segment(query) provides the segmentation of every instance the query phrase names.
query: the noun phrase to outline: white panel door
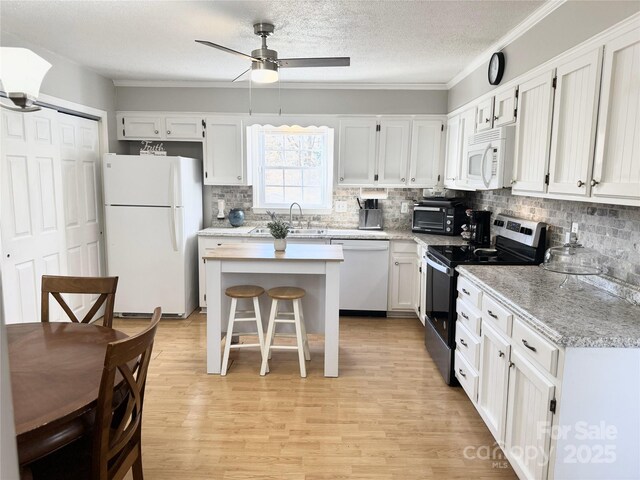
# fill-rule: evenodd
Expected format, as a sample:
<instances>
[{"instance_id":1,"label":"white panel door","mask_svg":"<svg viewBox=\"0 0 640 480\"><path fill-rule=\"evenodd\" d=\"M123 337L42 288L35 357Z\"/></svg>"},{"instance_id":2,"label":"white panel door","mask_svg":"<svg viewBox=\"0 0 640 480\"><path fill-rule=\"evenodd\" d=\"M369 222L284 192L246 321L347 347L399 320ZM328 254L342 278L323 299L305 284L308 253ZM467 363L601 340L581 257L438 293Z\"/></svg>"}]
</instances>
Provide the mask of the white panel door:
<instances>
[{"instance_id":1,"label":"white panel door","mask_svg":"<svg viewBox=\"0 0 640 480\"><path fill-rule=\"evenodd\" d=\"M494 102L494 98L490 97L477 104L476 111L476 131L480 132L492 128L493 124Z\"/></svg>"},{"instance_id":2,"label":"white panel door","mask_svg":"<svg viewBox=\"0 0 640 480\"><path fill-rule=\"evenodd\" d=\"M446 142L446 154L444 178L444 186L450 188L455 188L460 176L461 159L462 151L462 146L460 124L460 116L456 115L447 121Z\"/></svg>"},{"instance_id":3,"label":"white panel door","mask_svg":"<svg viewBox=\"0 0 640 480\"><path fill-rule=\"evenodd\" d=\"M640 27L610 41L605 46L602 80L601 100L599 112L593 180L592 197L607 197L611 199L623 199L630 205L640 205Z\"/></svg>"},{"instance_id":4,"label":"white panel door","mask_svg":"<svg viewBox=\"0 0 640 480\"><path fill-rule=\"evenodd\" d=\"M204 150L205 148L204 167L204 185L248 185L248 173L245 169L245 164L243 143L242 120L232 117L206 117L205 122L206 128Z\"/></svg>"},{"instance_id":5,"label":"white panel door","mask_svg":"<svg viewBox=\"0 0 640 480\"><path fill-rule=\"evenodd\" d=\"M417 279L415 272L415 255L396 255L391 258L388 305L389 310L412 311L414 308L414 283Z\"/></svg>"},{"instance_id":6,"label":"white panel door","mask_svg":"<svg viewBox=\"0 0 640 480\"><path fill-rule=\"evenodd\" d=\"M500 442L504 442L504 430L506 415L507 390L509 369L510 345L506 339L489 325L483 322L480 352L479 383L478 409L486 424L496 440Z\"/></svg>"},{"instance_id":7,"label":"white panel door","mask_svg":"<svg viewBox=\"0 0 640 480\"><path fill-rule=\"evenodd\" d=\"M25 114L2 110L1 135L2 147L0 171L1 223L0 227L2 251L0 266L3 280L3 299L7 323L36 322L40 319L40 298L41 278L43 274L65 274L67 270L61 170L58 139L57 112L47 109ZM50 315L53 320L60 319L60 310L54 308Z\"/></svg>"},{"instance_id":8,"label":"white panel door","mask_svg":"<svg viewBox=\"0 0 640 480\"><path fill-rule=\"evenodd\" d=\"M548 457L550 450L550 435L552 416L550 409L550 402L554 398L555 386L548 380L527 360L515 348L511 354L511 365L508 390L506 430L504 447L513 468L521 479L534 480L546 480L548 472Z\"/></svg>"},{"instance_id":9,"label":"white panel door","mask_svg":"<svg viewBox=\"0 0 640 480\"><path fill-rule=\"evenodd\" d=\"M339 143L339 152L338 185L374 185L377 138L376 132L377 118L351 118L340 120Z\"/></svg>"},{"instance_id":10,"label":"white panel door","mask_svg":"<svg viewBox=\"0 0 640 480\"><path fill-rule=\"evenodd\" d=\"M494 98L493 127L500 127L515 122L516 118L516 105L517 87L511 87L496 94Z\"/></svg>"},{"instance_id":11,"label":"white panel door","mask_svg":"<svg viewBox=\"0 0 640 480\"><path fill-rule=\"evenodd\" d=\"M406 182L409 154L409 146L410 120L386 120L384 119L380 121L380 132L378 156L377 168L378 178L377 185L392 186L405 186Z\"/></svg>"},{"instance_id":12,"label":"white panel door","mask_svg":"<svg viewBox=\"0 0 640 480\"><path fill-rule=\"evenodd\" d=\"M443 168L441 150L443 125L441 121L437 120L413 120L411 140L411 150L408 185L411 187L427 188L436 186L441 181Z\"/></svg>"},{"instance_id":13,"label":"white panel door","mask_svg":"<svg viewBox=\"0 0 640 480\"><path fill-rule=\"evenodd\" d=\"M516 142L513 172L513 185L512 192L517 193L544 193L546 185L545 180L548 164L553 103L553 86L554 69L527 81L519 86L518 111L518 118L516 124Z\"/></svg>"},{"instance_id":14,"label":"white panel door","mask_svg":"<svg viewBox=\"0 0 640 480\"><path fill-rule=\"evenodd\" d=\"M145 139L149 140L160 139L163 137L162 132L162 117L158 116L125 116L121 118L121 123L119 126L122 134L121 139Z\"/></svg>"},{"instance_id":15,"label":"white panel door","mask_svg":"<svg viewBox=\"0 0 640 480\"><path fill-rule=\"evenodd\" d=\"M591 169L594 152L598 99L602 53L602 47L559 65L557 69L557 85L555 94L549 170L549 179L548 192L583 196L587 196L590 192Z\"/></svg>"},{"instance_id":16,"label":"white panel door","mask_svg":"<svg viewBox=\"0 0 640 480\"><path fill-rule=\"evenodd\" d=\"M165 131L167 140L191 140L202 141L204 140L203 129L203 119L200 117L165 117Z\"/></svg>"},{"instance_id":17,"label":"white panel door","mask_svg":"<svg viewBox=\"0 0 640 480\"><path fill-rule=\"evenodd\" d=\"M105 271L104 258L102 204L101 157L100 152L98 122L64 114L59 114L60 144L60 152L62 167L68 274L75 276L103 276ZM74 295L67 298L68 303L78 318L83 318L99 295ZM97 313L96 318L102 315L102 309Z\"/></svg>"}]
</instances>

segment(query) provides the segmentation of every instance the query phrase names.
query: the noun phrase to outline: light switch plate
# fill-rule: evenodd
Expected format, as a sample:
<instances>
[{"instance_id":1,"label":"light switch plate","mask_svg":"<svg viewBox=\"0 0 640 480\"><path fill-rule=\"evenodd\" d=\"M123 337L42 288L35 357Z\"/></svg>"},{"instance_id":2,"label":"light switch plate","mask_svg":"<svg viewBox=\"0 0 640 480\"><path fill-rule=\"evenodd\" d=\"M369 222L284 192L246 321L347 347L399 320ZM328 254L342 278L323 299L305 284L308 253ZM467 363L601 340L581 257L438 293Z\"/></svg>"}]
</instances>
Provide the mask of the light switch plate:
<instances>
[{"instance_id":1,"label":"light switch plate","mask_svg":"<svg viewBox=\"0 0 640 480\"><path fill-rule=\"evenodd\" d=\"M409 202L405 202L407 201L401 203L401 213L408 213L409 209Z\"/></svg>"},{"instance_id":2,"label":"light switch plate","mask_svg":"<svg viewBox=\"0 0 640 480\"><path fill-rule=\"evenodd\" d=\"M335 208L336 212L339 213L345 213L347 210L347 205L346 201L336 201Z\"/></svg>"},{"instance_id":3,"label":"light switch plate","mask_svg":"<svg viewBox=\"0 0 640 480\"><path fill-rule=\"evenodd\" d=\"M578 222L572 222L571 227L571 233L573 233L577 234L579 230L579 226Z\"/></svg>"}]
</instances>

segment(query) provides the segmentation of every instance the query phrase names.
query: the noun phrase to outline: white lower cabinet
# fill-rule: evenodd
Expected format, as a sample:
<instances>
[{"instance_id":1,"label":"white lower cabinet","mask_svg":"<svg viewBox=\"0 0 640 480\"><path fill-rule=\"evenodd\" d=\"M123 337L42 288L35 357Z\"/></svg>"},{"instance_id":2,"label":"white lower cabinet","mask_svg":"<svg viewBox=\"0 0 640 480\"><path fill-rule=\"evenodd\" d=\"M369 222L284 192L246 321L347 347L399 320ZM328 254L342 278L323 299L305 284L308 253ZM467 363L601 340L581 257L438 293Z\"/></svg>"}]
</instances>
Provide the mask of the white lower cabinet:
<instances>
[{"instance_id":1,"label":"white lower cabinet","mask_svg":"<svg viewBox=\"0 0 640 480\"><path fill-rule=\"evenodd\" d=\"M224 244L233 244L244 243L245 239L240 237L224 237L202 236L198 236L199 282L199 306L202 308L206 308L206 286L205 263L203 259L206 249L215 248Z\"/></svg>"},{"instance_id":2,"label":"white lower cabinet","mask_svg":"<svg viewBox=\"0 0 640 480\"><path fill-rule=\"evenodd\" d=\"M388 310L392 312L414 312L415 295L414 286L417 280L416 269L416 243L412 241L392 241L391 245L390 270L388 300Z\"/></svg>"}]
</instances>

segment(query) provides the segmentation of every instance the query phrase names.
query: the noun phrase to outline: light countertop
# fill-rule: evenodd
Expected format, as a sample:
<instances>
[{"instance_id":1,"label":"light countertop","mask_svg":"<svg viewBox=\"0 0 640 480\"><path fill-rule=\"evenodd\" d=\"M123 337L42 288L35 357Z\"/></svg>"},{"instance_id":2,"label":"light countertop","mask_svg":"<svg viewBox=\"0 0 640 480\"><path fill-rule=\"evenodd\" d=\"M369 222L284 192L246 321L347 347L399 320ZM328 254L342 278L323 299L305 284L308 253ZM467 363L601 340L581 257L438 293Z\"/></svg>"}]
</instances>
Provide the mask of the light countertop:
<instances>
[{"instance_id":1,"label":"light countertop","mask_svg":"<svg viewBox=\"0 0 640 480\"><path fill-rule=\"evenodd\" d=\"M203 258L207 260L226 260L261 261L266 260L281 261L342 262L344 259L341 245L316 245L294 244L288 245L285 251L275 251L272 244L252 243L242 243L240 244L232 244L222 245L215 248L206 250Z\"/></svg>"},{"instance_id":2,"label":"light countertop","mask_svg":"<svg viewBox=\"0 0 640 480\"><path fill-rule=\"evenodd\" d=\"M559 285L564 280L564 275L546 271L538 266L481 266L462 266L457 268L461 276L466 277L486 290L501 303L512 310L532 327L557 345L567 347L613 347L640 348L640 307L584 282L579 282L583 290L579 291L560 289Z\"/></svg>"},{"instance_id":3,"label":"light countertop","mask_svg":"<svg viewBox=\"0 0 640 480\"><path fill-rule=\"evenodd\" d=\"M433 245L461 245L466 243L459 235L453 236L414 233L409 230L369 230L347 229L326 229L325 233L318 235L299 235L291 236L288 238L303 239L349 239L392 240L405 240L414 241L422 246ZM270 234L258 234L250 233L257 226L228 227L217 227L204 229L197 233L201 236L225 237L225 236L245 238L270 238Z\"/></svg>"}]
</instances>

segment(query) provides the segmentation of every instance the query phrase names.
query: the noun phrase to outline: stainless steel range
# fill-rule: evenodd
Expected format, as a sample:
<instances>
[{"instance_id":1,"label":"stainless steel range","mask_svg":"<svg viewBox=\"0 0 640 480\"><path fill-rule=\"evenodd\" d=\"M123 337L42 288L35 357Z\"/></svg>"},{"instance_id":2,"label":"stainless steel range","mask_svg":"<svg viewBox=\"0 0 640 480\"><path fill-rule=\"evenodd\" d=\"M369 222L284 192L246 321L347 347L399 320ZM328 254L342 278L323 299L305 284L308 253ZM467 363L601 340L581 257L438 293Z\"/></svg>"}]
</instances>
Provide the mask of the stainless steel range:
<instances>
[{"instance_id":1,"label":"stainless steel range","mask_svg":"<svg viewBox=\"0 0 640 480\"><path fill-rule=\"evenodd\" d=\"M497 235L494 248L476 248L472 245L452 246L429 245L427 253L427 278L426 301L425 343L428 350L448 385L457 385L453 368L455 341L457 282L458 273L454 269L460 265L534 265L543 262L546 245L546 224L498 214L493 223L494 231Z\"/></svg>"}]
</instances>

